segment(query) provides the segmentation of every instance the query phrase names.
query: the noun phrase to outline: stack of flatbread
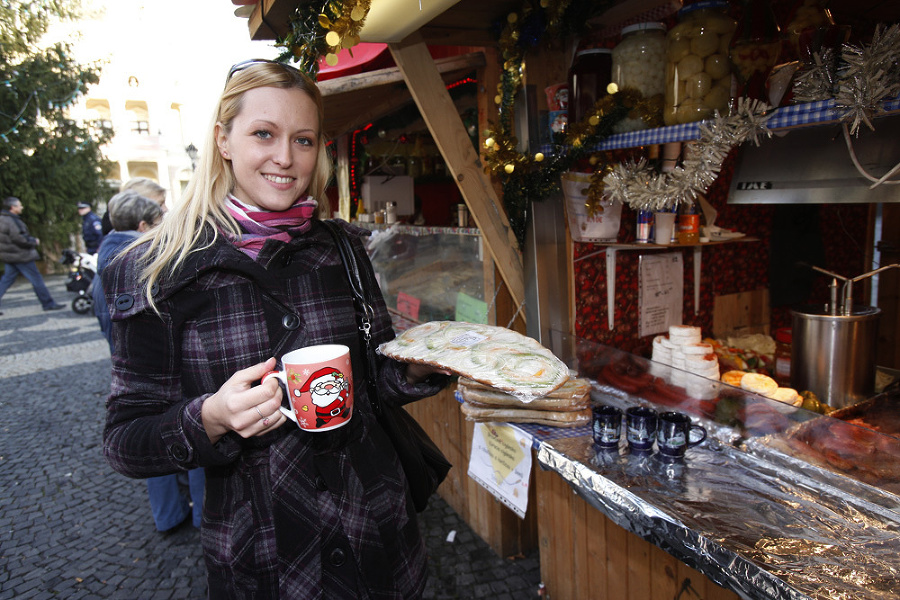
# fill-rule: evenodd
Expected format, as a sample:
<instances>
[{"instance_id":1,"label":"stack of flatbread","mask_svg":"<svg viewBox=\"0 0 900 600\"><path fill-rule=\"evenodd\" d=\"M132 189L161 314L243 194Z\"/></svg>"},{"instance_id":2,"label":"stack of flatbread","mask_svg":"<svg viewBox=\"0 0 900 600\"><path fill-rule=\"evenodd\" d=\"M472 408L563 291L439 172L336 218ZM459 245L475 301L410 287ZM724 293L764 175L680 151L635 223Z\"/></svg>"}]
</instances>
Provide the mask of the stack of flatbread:
<instances>
[{"instance_id":1,"label":"stack of flatbread","mask_svg":"<svg viewBox=\"0 0 900 600\"><path fill-rule=\"evenodd\" d=\"M393 340L379 346L378 351L384 355L403 362L424 364L447 369L459 375L508 393L527 401L547 395L563 385L569 378L568 367L548 349L534 339L502 327L451 321L433 321L408 329Z\"/></svg>"},{"instance_id":2,"label":"stack of flatbread","mask_svg":"<svg viewBox=\"0 0 900 600\"><path fill-rule=\"evenodd\" d=\"M534 339L502 327L451 321L434 321L411 328L393 340L379 346L379 352L391 358L405 362L425 364L447 369L460 376L459 389L464 400L462 410L468 419L476 421L527 422L563 427L569 427L590 423L590 383L585 379L571 379L568 367L548 349Z\"/></svg>"},{"instance_id":3,"label":"stack of flatbread","mask_svg":"<svg viewBox=\"0 0 900 600\"><path fill-rule=\"evenodd\" d=\"M591 384L587 379L571 378L563 385L547 395L526 402L515 396L461 376L458 383L458 390L464 401L460 409L468 420L479 422L497 422L530 423L558 427L572 427L589 424L591 420L590 395Z\"/></svg>"}]
</instances>

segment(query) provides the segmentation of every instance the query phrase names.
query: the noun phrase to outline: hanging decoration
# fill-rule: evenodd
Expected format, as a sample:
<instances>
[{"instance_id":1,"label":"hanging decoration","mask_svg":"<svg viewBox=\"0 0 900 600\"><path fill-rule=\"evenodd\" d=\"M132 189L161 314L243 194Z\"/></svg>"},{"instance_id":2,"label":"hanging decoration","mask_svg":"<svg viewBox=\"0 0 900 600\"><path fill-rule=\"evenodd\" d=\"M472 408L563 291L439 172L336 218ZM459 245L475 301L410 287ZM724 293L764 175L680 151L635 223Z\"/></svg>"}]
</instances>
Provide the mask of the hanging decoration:
<instances>
[{"instance_id":1,"label":"hanging decoration","mask_svg":"<svg viewBox=\"0 0 900 600\"><path fill-rule=\"evenodd\" d=\"M760 135L772 136L766 125L772 109L766 104L755 99L741 98L737 102L733 115L725 117L716 114L715 118L700 123L700 140L686 146L683 164L666 173L660 173L643 161L619 164L604 178L605 194L612 199L620 201L635 210L645 210L658 211L670 209L682 203L692 204L698 194L703 193L717 178L723 162L731 149L747 141L759 144Z\"/></svg>"},{"instance_id":2,"label":"hanging decoration","mask_svg":"<svg viewBox=\"0 0 900 600\"><path fill-rule=\"evenodd\" d=\"M862 123L874 130L871 119L883 111L882 102L900 94L900 25L896 24L887 27L879 23L868 46L856 46L844 44L838 57L830 47L813 55L813 62L805 66L794 87L794 96L799 101L808 102L834 98L841 121L849 125L850 133L854 136Z\"/></svg>"},{"instance_id":3,"label":"hanging decoration","mask_svg":"<svg viewBox=\"0 0 900 600\"><path fill-rule=\"evenodd\" d=\"M314 78L318 75L320 57L324 56L325 63L334 67L338 62L338 52L342 49L350 50L360 42L360 33L370 9L371 0L327 0L319 12L306 7L298 7L290 19L290 31L282 38L278 40L275 45L286 49L277 59L283 62L291 60L298 63L298 68Z\"/></svg>"}]
</instances>

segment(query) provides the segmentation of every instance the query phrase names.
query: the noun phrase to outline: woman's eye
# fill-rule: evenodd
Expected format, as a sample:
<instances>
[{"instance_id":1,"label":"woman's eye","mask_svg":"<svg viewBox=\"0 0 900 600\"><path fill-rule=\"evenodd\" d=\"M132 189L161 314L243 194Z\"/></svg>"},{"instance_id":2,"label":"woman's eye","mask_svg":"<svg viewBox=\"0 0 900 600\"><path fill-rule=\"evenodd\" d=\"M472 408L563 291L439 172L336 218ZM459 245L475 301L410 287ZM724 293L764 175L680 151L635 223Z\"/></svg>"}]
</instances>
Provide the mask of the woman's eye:
<instances>
[{"instance_id":1,"label":"woman's eye","mask_svg":"<svg viewBox=\"0 0 900 600\"><path fill-rule=\"evenodd\" d=\"M271 137L271 133L269 131L265 130L258 130L253 133L253 135L262 139L267 139Z\"/></svg>"},{"instance_id":2,"label":"woman's eye","mask_svg":"<svg viewBox=\"0 0 900 600\"><path fill-rule=\"evenodd\" d=\"M311 146L315 143L314 142L311 138L307 137L300 137L296 140L300 145Z\"/></svg>"}]
</instances>

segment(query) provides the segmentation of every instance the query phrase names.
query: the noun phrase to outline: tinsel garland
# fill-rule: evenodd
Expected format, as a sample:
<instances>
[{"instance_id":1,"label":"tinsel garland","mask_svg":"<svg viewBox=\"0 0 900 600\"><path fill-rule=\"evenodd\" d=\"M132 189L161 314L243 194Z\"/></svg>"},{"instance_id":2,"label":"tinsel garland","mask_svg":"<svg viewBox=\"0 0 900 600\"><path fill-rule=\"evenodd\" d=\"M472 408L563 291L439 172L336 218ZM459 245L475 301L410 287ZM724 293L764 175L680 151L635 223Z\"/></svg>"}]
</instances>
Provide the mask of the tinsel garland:
<instances>
[{"instance_id":1,"label":"tinsel garland","mask_svg":"<svg viewBox=\"0 0 900 600\"><path fill-rule=\"evenodd\" d=\"M740 98L732 116L722 117L717 112L714 119L700 123L700 139L694 144L687 145L683 162L668 173L661 173L647 164L644 160L616 165L603 179L605 196L619 201L635 210L665 211L683 203L692 204L698 194L703 193L717 178L723 162L732 148L749 140L758 145L760 134L772 136L766 125L772 107L753 99Z\"/></svg>"},{"instance_id":2,"label":"tinsel garland","mask_svg":"<svg viewBox=\"0 0 900 600\"><path fill-rule=\"evenodd\" d=\"M867 46L843 45L838 58L830 47L813 54L812 62L806 65L798 77L794 90L794 97L799 101L807 102L834 98L841 122L849 123L850 134L855 135L863 122L874 131L871 119L882 111L882 101L900 95L900 25L895 24L888 27L880 24L876 27L871 43Z\"/></svg>"},{"instance_id":3,"label":"tinsel garland","mask_svg":"<svg viewBox=\"0 0 900 600\"><path fill-rule=\"evenodd\" d=\"M363 27L371 5L371 0L329 0L323 3L321 10L317 12L307 7L298 7L290 19L290 30L287 35L277 41L275 45L286 49L277 59L283 62L293 60L298 63L298 68L315 78L319 69L319 58L324 55L326 64L333 66L338 63L338 52L342 49L351 49L360 42L359 33Z\"/></svg>"}]
</instances>

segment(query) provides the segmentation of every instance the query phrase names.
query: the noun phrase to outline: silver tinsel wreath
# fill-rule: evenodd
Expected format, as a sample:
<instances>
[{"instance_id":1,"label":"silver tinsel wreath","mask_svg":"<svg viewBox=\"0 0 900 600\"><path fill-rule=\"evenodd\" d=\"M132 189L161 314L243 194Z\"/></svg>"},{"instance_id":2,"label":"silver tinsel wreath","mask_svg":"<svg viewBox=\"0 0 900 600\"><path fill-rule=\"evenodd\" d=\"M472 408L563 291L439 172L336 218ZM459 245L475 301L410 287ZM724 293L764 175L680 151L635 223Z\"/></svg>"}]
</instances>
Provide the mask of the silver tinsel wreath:
<instances>
[{"instance_id":1,"label":"silver tinsel wreath","mask_svg":"<svg viewBox=\"0 0 900 600\"><path fill-rule=\"evenodd\" d=\"M704 192L717 178L723 162L732 148L748 140L758 145L760 135L772 136L766 125L772 107L756 100L741 98L732 116L723 117L717 113L714 119L700 123L700 139L696 143L688 144L682 165L667 173L659 173L644 161L618 164L603 180L605 186L604 195L613 200L617 200L636 210L658 211L671 209L682 203L692 204L697 195Z\"/></svg>"}]
</instances>

